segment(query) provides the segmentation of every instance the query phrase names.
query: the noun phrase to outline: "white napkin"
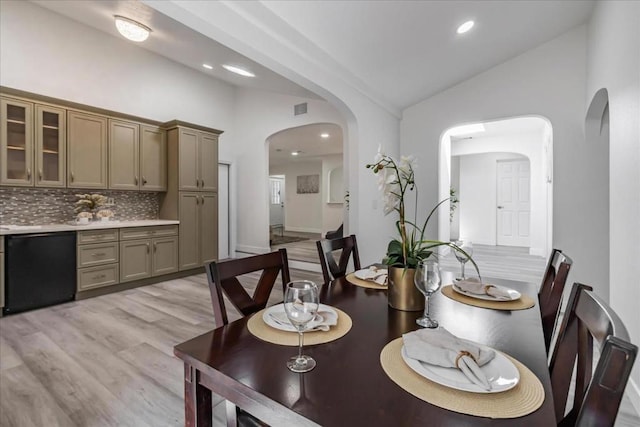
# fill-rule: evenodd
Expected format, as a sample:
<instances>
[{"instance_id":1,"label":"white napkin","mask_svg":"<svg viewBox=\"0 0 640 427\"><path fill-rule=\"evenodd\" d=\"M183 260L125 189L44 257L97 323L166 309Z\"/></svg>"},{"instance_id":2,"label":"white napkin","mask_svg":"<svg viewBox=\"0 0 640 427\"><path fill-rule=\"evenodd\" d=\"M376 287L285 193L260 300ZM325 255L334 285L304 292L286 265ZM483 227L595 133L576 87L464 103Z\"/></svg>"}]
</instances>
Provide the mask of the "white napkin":
<instances>
[{"instance_id":1,"label":"white napkin","mask_svg":"<svg viewBox=\"0 0 640 427\"><path fill-rule=\"evenodd\" d=\"M305 331L329 331L330 327L337 325L338 316L335 312L327 310L319 310L313 320L308 323ZM297 330L291 323L288 318L286 312L274 311L269 312L269 316L279 324L283 326L290 326L292 330Z\"/></svg>"},{"instance_id":2,"label":"white napkin","mask_svg":"<svg viewBox=\"0 0 640 427\"><path fill-rule=\"evenodd\" d=\"M388 270L384 268L380 268L375 266L372 266L366 269L356 271L354 274L356 277L362 280L371 281L383 286L386 285L387 280Z\"/></svg>"},{"instance_id":3,"label":"white napkin","mask_svg":"<svg viewBox=\"0 0 640 427\"><path fill-rule=\"evenodd\" d=\"M495 355L494 350L483 348L470 341L456 337L444 328L440 327L433 329L421 329L403 335L403 342L407 356L418 361L444 367L460 369L470 381L486 390L490 390L491 386L488 382L486 376L479 367L491 361Z\"/></svg>"},{"instance_id":4,"label":"white napkin","mask_svg":"<svg viewBox=\"0 0 640 427\"><path fill-rule=\"evenodd\" d=\"M512 298L507 289L490 284L482 283L476 279L470 278L472 279L467 279L456 282L456 286L460 289L467 292L479 295L488 295L500 300L511 300Z\"/></svg>"}]
</instances>

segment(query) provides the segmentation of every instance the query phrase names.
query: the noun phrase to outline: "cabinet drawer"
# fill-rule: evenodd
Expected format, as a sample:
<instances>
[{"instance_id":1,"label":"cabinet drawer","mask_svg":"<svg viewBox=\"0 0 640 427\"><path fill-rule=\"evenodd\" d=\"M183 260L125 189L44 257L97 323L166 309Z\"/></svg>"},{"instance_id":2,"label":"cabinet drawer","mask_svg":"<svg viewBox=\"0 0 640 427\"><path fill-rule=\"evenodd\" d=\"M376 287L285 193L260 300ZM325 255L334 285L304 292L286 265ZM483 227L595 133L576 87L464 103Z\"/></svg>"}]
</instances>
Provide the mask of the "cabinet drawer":
<instances>
[{"instance_id":1,"label":"cabinet drawer","mask_svg":"<svg viewBox=\"0 0 640 427\"><path fill-rule=\"evenodd\" d=\"M99 230L94 230L82 231L78 232L77 244L80 244L118 241L118 229L101 229Z\"/></svg>"},{"instance_id":2,"label":"cabinet drawer","mask_svg":"<svg viewBox=\"0 0 640 427\"><path fill-rule=\"evenodd\" d=\"M77 250L77 266L78 268L111 263L117 263L119 259L119 255L118 244L114 242L115 243L103 243L79 246Z\"/></svg>"},{"instance_id":3,"label":"cabinet drawer","mask_svg":"<svg viewBox=\"0 0 640 427\"><path fill-rule=\"evenodd\" d=\"M126 228L120 229L120 240L126 240L143 239L152 237L156 237L173 236L178 234L178 225L170 225L168 226L156 226L144 227Z\"/></svg>"},{"instance_id":4,"label":"cabinet drawer","mask_svg":"<svg viewBox=\"0 0 640 427\"><path fill-rule=\"evenodd\" d=\"M78 269L77 276L78 291L81 291L106 286L113 285L119 283L119 264L112 264L108 265Z\"/></svg>"}]
</instances>

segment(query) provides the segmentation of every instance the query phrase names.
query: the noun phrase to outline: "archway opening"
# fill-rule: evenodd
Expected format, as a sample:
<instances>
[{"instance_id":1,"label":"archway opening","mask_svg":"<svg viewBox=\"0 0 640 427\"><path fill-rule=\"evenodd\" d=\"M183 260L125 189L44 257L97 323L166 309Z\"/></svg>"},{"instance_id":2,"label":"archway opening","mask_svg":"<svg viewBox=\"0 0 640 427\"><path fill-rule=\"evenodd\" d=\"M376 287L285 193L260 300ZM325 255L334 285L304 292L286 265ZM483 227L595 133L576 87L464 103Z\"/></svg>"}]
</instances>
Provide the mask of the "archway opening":
<instances>
[{"instance_id":1,"label":"archway opening","mask_svg":"<svg viewBox=\"0 0 640 427\"><path fill-rule=\"evenodd\" d=\"M442 215L439 219L439 240L449 240L462 238L486 245L499 245L524 247L530 255L546 256L550 252L552 243L552 202L553 198L552 155L552 130L549 120L540 117L529 116L459 125L444 131L440 143L439 191L441 200L448 197L453 189L459 201L451 216Z\"/></svg>"},{"instance_id":2,"label":"archway opening","mask_svg":"<svg viewBox=\"0 0 640 427\"><path fill-rule=\"evenodd\" d=\"M344 164L343 133L340 125L329 123L315 123L279 131L267 138L269 157L269 238L271 249L287 248L288 256L291 260L317 264L319 261L314 243L328 232L336 230L343 224L345 214L344 197L346 188Z\"/></svg>"}]
</instances>

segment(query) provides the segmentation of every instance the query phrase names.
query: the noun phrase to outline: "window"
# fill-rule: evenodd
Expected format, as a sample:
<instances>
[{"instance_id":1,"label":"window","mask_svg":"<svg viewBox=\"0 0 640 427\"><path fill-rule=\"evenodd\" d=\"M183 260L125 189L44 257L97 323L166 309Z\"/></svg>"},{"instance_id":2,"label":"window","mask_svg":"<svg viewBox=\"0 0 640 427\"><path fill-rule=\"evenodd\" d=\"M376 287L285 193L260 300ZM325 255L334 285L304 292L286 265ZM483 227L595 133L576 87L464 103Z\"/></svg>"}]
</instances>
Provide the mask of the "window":
<instances>
[{"instance_id":1,"label":"window","mask_svg":"<svg viewBox=\"0 0 640 427\"><path fill-rule=\"evenodd\" d=\"M281 192L282 186L282 180L280 179L270 179L270 196L271 204L281 204L282 202Z\"/></svg>"}]
</instances>

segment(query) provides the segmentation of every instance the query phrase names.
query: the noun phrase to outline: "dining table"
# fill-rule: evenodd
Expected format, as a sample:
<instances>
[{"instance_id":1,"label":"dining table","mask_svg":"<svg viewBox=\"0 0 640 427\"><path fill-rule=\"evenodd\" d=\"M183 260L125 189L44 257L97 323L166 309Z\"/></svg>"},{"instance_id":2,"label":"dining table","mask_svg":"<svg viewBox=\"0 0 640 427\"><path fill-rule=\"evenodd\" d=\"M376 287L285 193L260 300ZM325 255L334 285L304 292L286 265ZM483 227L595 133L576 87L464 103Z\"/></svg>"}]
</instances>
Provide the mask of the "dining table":
<instances>
[{"instance_id":1,"label":"dining table","mask_svg":"<svg viewBox=\"0 0 640 427\"><path fill-rule=\"evenodd\" d=\"M304 347L304 353L314 358L318 364L312 371L301 374L288 371L286 361L298 352L295 346L279 345L264 341L253 335L247 326L251 316L246 316L175 346L174 353L184 362L185 388L185 426L207 426L212 424L212 391L271 426L409 426L422 425L445 426L551 426L556 424L540 311L537 302L537 284L497 278L483 278L493 283L514 289L536 301L535 307L521 310L495 310L464 304L437 292L431 296L430 315L451 333L490 347L510 356L528 368L540 382L544 391L544 400L539 408L529 414L515 418L493 418L470 415L436 406L414 396L391 380L381 365L380 353L386 345L406 333L420 328L415 321L423 312L395 310L388 305L387 290L360 288L342 277L320 286L319 294L321 303L338 308L351 318L352 326L348 333L335 341ZM453 273L442 272L442 286L454 282Z\"/></svg>"}]
</instances>

